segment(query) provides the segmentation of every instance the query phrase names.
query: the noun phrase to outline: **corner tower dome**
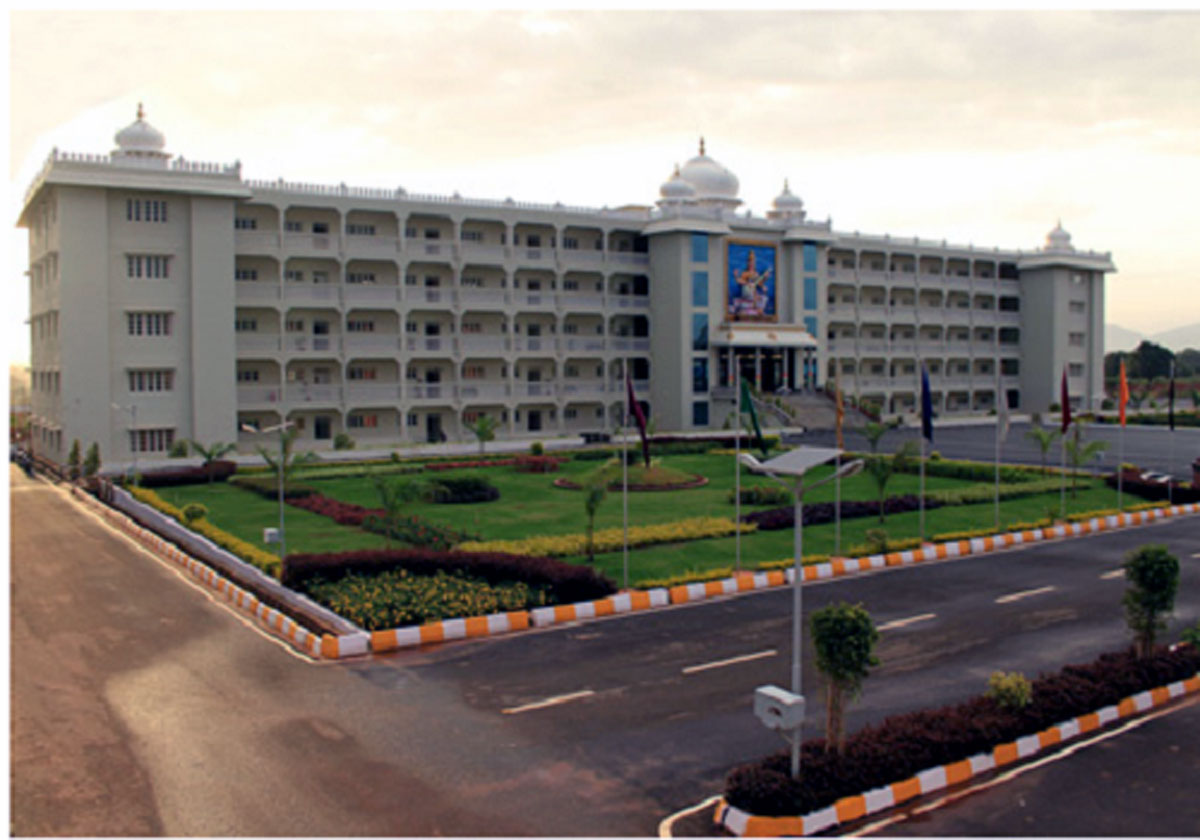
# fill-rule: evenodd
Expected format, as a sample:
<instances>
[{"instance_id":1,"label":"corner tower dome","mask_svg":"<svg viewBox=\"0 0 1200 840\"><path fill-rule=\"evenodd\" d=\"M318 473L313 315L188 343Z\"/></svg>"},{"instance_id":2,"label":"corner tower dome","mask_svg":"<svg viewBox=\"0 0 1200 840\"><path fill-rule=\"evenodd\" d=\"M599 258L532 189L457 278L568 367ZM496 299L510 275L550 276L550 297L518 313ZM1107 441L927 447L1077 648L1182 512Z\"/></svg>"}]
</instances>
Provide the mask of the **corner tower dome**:
<instances>
[{"instance_id":1,"label":"corner tower dome","mask_svg":"<svg viewBox=\"0 0 1200 840\"><path fill-rule=\"evenodd\" d=\"M681 178L680 167L676 165L673 173L669 179L661 185L658 205L686 203L694 199L696 189L689 183Z\"/></svg>"},{"instance_id":2,"label":"corner tower dome","mask_svg":"<svg viewBox=\"0 0 1200 840\"><path fill-rule=\"evenodd\" d=\"M143 105L139 103L135 121L117 133L114 138L118 148L111 153L114 158L136 158L160 160L164 162L170 155L163 150L165 146L165 137L161 132L145 121Z\"/></svg>"},{"instance_id":3,"label":"corner tower dome","mask_svg":"<svg viewBox=\"0 0 1200 840\"><path fill-rule=\"evenodd\" d=\"M1059 219L1055 228L1047 234L1045 245L1042 251L1063 253L1064 252L1073 252L1075 249L1071 242L1071 237L1069 233L1064 230Z\"/></svg>"},{"instance_id":4,"label":"corner tower dome","mask_svg":"<svg viewBox=\"0 0 1200 840\"><path fill-rule=\"evenodd\" d=\"M704 205L722 205L734 208L742 203L737 197L740 182L732 172L705 154L704 138L700 138L699 155L689 160L680 170L680 177L694 188L696 203Z\"/></svg>"},{"instance_id":5,"label":"corner tower dome","mask_svg":"<svg viewBox=\"0 0 1200 840\"><path fill-rule=\"evenodd\" d=\"M782 193L773 200L772 210L768 212L768 218L781 219L796 219L802 222L806 215L803 200L792 193L787 180L785 179Z\"/></svg>"}]
</instances>

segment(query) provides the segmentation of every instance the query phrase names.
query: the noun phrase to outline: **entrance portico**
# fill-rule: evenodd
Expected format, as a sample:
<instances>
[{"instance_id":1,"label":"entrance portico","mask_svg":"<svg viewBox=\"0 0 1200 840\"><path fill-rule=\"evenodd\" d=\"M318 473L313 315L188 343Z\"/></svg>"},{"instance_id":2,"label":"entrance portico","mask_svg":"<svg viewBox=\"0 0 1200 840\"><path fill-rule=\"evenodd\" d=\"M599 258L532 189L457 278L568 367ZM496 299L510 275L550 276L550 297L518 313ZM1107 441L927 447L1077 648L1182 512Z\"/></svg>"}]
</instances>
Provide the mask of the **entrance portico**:
<instances>
[{"instance_id":1,"label":"entrance portico","mask_svg":"<svg viewBox=\"0 0 1200 840\"><path fill-rule=\"evenodd\" d=\"M775 393L785 388L792 391L815 389L817 384L816 339L800 326L788 325L759 325L739 323L722 325L711 339L718 355L718 374L721 385L733 388L735 380L735 365L739 366L741 378L752 383L761 393Z\"/></svg>"}]
</instances>

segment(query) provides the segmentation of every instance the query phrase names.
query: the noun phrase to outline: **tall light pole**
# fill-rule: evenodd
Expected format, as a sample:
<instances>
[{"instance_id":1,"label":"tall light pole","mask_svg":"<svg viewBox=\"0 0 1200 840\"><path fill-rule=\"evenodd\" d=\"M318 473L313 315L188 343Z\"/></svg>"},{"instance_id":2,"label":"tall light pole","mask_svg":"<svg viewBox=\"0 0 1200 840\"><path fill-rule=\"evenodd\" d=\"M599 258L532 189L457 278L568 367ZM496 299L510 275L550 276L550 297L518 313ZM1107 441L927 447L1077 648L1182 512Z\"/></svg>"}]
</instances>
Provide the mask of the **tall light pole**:
<instances>
[{"instance_id":1,"label":"tall light pole","mask_svg":"<svg viewBox=\"0 0 1200 840\"><path fill-rule=\"evenodd\" d=\"M279 529L278 535L280 547L280 556L281 562L286 555L285 523L284 514L284 487L285 431L294 425L289 420L280 424L260 429L247 424L242 424L240 428L244 431L253 434L269 434L277 431L279 438L279 459L277 467L278 481Z\"/></svg>"},{"instance_id":2,"label":"tall light pole","mask_svg":"<svg viewBox=\"0 0 1200 840\"><path fill-rule=\"evenodd\" d=\"M131 403L130 406L123 406L116 403L112 403L112 408L121 411L127 411L131 413L131 436L130 440L132 455L132 483L136 484L137 478L137 455L140 443L137 437L137 403Z\"/></svg>"},{"instance_id":3,"label":"tall light pole","mask_svg":"<svg viewBox=\"0 0 1200 840\"><path fill-rule=\"evenodd\" d=\"M767 727L786 733L791 746L791 772L793 778L799 778L801 737L805 705L802 690L801 644L802 630L802 601L803 493L831 481L852 476L861 471L864 465L861 459L840 465L831 475L805 487L804 476L807 471L819 465L840 459L841 450L833 448L799 447L762 463L750 453L742 453L739 458L751 471L765 475L786 487L791 479L794 496L794 545L792 686L790 693L771 685L756 689L755 712Z\"/></svg>"}]
</instances>

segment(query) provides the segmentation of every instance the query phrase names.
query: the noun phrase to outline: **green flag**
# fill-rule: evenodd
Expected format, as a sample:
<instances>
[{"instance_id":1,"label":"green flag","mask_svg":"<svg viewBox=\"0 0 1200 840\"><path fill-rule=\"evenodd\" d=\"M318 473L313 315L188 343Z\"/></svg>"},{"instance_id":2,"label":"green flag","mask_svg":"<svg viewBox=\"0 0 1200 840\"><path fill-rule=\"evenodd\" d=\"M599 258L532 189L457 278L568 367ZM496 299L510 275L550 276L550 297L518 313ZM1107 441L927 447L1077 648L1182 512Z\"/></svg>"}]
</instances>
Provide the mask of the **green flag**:
<instances>
[{"instance_id":1,"label":"green flag","mask_svg":"<svg viewBox=\"0 0 1200 840\"><path fill-rule=\"evenodd\" d=\"M765 459L768 453L768 448L763 437L761 429L750 393L748 381L742 379L741 386L741 394L740 411L748 413L756 436L755 443L761 450Z\"/></svg>"}]
</instances>

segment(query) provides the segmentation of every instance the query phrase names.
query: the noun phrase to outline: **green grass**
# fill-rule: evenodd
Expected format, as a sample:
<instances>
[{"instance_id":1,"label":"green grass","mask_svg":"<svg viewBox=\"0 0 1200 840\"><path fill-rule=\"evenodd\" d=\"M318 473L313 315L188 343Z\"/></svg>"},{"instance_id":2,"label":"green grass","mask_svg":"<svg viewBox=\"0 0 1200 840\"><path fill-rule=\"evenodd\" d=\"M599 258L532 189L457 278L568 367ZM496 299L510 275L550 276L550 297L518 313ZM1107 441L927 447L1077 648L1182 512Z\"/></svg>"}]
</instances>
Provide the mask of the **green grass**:
<instances>
[{"instance_id":1,"label":"green grass","mask_svg":"<svg viewBox=\"0 0 1200 840\"><path fill-rule=\"evenodd\" d=\"M578 482L603 463L569 461L553 474L518 473L509 466L429 473L425 476L483 475L502 491L497 502L468 505L443 505L415 501L405 510L436 523L476 533L486 540L519 539L535 534L583 533L586 526L582 492L552 487L555 478L563 477ZM734 485L733 458L725 455L677 455L662 458L673 469L710 478L708 485L686 491L629 493L630 525L658 524L699 516L733 517L734 506L727 500ZM207 505L212 523L256 545L261 545L262 528L278 525L278 503L223 483L159 489L160 496L179 507L192 500ZM630 552L630 583L734 566L733 537L645 548ZM287 505L286 522L289 552L325 552L384 547L383 537L339 525L327 518ZM994 522L991 503L927 510L926 535L986 527ZM792 529L742 536L742 564L744 568L792 556ZM368 507L380 504L370 478L307 479L324 495ZM1001 523L1037 520L1058 509L1058 492L1003 502ZM1098 481L1088 480L1074 501L1068 496L1068 512L1114 507L1117 495ZM832 553L834 545L833 524L805 528L805 555ZM622 526L622 494L610 491L596 518L597 529ZM841 548L865 542L866 530L881 527L876 518L858 518L843 522ZM919 513L890 515L884 527L893 540L917 536ZM877 499L873 480L860 474L842 483L842 499ZM622 552L598 555L597 566L614 581L622 582ZM899 474L888 485L889 496L918 492L918 475ZM971 487L973 482L927 476L926 491ZM805 495L806 503L833 500L835 490L832 482ZM771 484L770 480L742 470L742 486ZM826 466L811 473L814 481L831 472ZM742 505L743 512L763 508Z\"/></svg>"}]
</instances>

